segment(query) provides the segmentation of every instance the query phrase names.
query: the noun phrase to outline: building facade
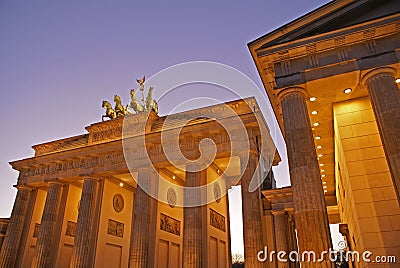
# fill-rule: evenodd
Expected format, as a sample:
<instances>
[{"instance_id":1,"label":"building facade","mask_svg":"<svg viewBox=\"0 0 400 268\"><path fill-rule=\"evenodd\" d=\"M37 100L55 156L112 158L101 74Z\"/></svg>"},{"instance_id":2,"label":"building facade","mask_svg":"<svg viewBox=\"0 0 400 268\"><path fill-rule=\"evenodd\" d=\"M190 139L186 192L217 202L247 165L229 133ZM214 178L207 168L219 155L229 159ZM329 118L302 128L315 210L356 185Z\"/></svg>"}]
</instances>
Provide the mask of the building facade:
<instances>
[{"instance_id":1,"label":"building facade","mask_svg":"<svg viewBox=\"0 0 400 268\"><path fill-rule=\"evenodd\" d=\"M248 46L261 78L286 142L290 172L294 217L296 223L299 251L312 250L319 253L332 246L328 243L329 232L326 214L330 214L329 223L340 223L340 229L346 240L348 250L363 252L369 249L374 255L397 256L397 264L357 262L349 263L354 267L397 267L400 256L400 145L400 93L399 89L400 75L400 6L398 1L350 0L338 0L329 3L251 42ZM304 267L326 267L319 264L303 263ZM275 200L266 192L268 200Z\"/></svg>"},{"instance_id":2,"label":"building facade","mask_svg":"<svg viewBox=\"0 0 400 268\"><path fill-rule=\"evenodd\" d=\"M88 126L86 134L33 146L35 153L34 157L12 162L12 167L20 172L17 185L18 192L0 253L0 267L231 267L230 236L227 189L239 183L247 190L254 175L258 182L265 172L259 172L257 162L263 160L267 174L275 156L275 149L269 134L264 139L260 134L261 129L268 131L254 98L250 98L162 117L153 112L128 115ZM244 222L246 227L247 250L256 258L258 250L263 247L261 197L260 188L253 192L243 191ZM203 139L212 139L214 142L205 142L201 145L203 152L215 146L215 156L210 163L197 169L198 163L192 161L202 156L198 148ZM226 111L234 111L244 128L233 127L228 134L220 122L232 127L231 114ZM245 151L231 148L232 141L249 144ZM183 187L197 187L206 186L206 192L188 192ZM184 153L186 158L174 158L177 151ZM189 203L197 199L202 201L198 204Z\"/></svg>"}]
</instances>

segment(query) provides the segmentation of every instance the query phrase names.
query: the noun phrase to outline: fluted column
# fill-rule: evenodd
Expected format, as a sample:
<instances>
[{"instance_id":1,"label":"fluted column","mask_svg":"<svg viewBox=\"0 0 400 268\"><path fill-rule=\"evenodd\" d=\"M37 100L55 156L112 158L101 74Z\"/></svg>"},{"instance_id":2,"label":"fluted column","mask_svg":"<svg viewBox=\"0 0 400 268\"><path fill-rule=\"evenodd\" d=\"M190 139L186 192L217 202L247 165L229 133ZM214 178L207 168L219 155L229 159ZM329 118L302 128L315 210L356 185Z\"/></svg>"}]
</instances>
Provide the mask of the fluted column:
<instances>
[{"instance_id":1,"label":"fluted column","mask_svg":"<svg viewBox=\"0 0 400 268\"><path fill-rule=\"evenodd\" d=\"M379 68L370 72L364 77L368 90L382 141L394 186L396 191L399 204L400 204L400 148L399 144L400 138L400 92L395 80L395 70L391 68Z\"/></svg>"},{"instance_id":2,"label":"fluted column","mask_svg":"<svg viewBox=\"0 0 400 268\"><path fill-rule=\"evenodd\" d=\"M55 245L52 245L53 240L54 236L54 231L58 215L59 208L63 184L56 182L49 182L47 194L44 209L42 215L40 227L34 255L32 265L31 267L51 267L52 265L50 257L51 251L53 251Z\"/></svg>"},{"instance_id":3,"label":"fluted column","mask_svg":"<svg viewBox=\"0 0 400 268\"><path fill-rule=\"evenodd\" d=\"M183 250L183 267L192 268L200 268L207 265L205 254L202 249L203 247L202 241L203 227L205 228L202 223L203 213L204 206L197 206L187 207L184 207L184 215ZM198 187L207 183L207 169L200 170L200 166L193 164L187 166L185 182L185 187L187 187L184 198L185 205L190 204L202 203L201 191L190 190L190 188ZM198 170L200 171L192 172L187 170ZM206 243L207 240L203 242Z\"/></svg>"},{"instance_id":4,"label":"fluted column","mask_svg":"<svg viewBox=\"0 0 400 268\"><path fill-rule=\"evenodd\" d=\"M130 253L130 268L145 268L149 265L150 259L155 257L149 255L150 241L150 233L156 231L151 229L150 219L152 206L152 202L157 202L145 191L149 191L154 185L156 177L156 173L151 168L144 168L138 170L138 186L136 190L136 196L134 210L134 221L132 231L132 237Z\"/></svg>"},{"instance_id":5,"label":"fluted column","mask_svg":"<svg viewBox=\"0 0 400 268\"><path fill-rule=\"evenodd\" d=\"M307 251L313 251L317 254L327 251L331 248L331 240L326 207L323 189L311 127L306 104L306 94L302 88L293 88L284 90L280 95L284 125L284 129L292 190L298 239L298 243L300 252ZM327 260L323 262L302 262L302 267L332 267L332 264Z\"/></svg>"},{"instance_id":6,"label":"fluted column","mask_svg":"<svg viewBox=\"0 0 400 268\"><path fill-rule=\"evenodd\" d=\"M26 187L17 186L18 190L11 216L7 229L6 233L0 253L0 267L14 267L18 251L20 244L21 237L26 217L27 209L31 193L31 189Z\"/></svg>"},{"instance_id":7,"label":"fluted column","mask_svg":"<svg viewBox=\"0 0 400 268\"><path fill-rule=\"evenodd\" d=\"M267 267L268 263L263 263L258 260L257 256L259 251L264 250L265 245L263 239L262 216L261 192L259 188L253 192L249 192L249 186L254 174L258 177L258 174L255 174L258 163L258 155L255 151L251 150L248 155L240 155L240 165L243 173L241 180L242 205L243 223L244 247L244 258L246 267Z\"/></svg>"},{"instance_id":8,"label":"fluted column","mask_svg":"<svg viewBox=\"0 0 400 268\"><path fill-rule=\"evenodd\" d=\"M297 244L296 231L294 217L292 209L288 211L288 236L289 252L298 252ZM290 262L289 265L290 268L295 268L299 267L299 262Z\"/></svg>"},{"instance_id":9,"label":"fluted column","mask_svg":"<svg viewBox=\"0 0 400 268\"><path fill-rule=\"evenodd\" d=\"M283 258L287 259L288 260L289 249L288 238L287 236L288 232L288 216L286 212L287 211L281 210L279 211L272 211L273 216L274 220L274 226L275 238L276 252L282 251L286 253L286 254ZM283 262L278 260L277 262L278 264L278 268L288 268L289 266L289 262Z\"/></svg>"},{"instance_id":10,"label":"fluted column","mask_svg":"<svg viewBox=\"0 0 400 268\"><path fill-rule=\"evenodd\" d=\"M93 267L94 265L92 259L91 252L90 248L94 246L91 242L93 241L93 230L95 227L95 223L96 209L97 205L96 202L99 189L99 179L93 178L85 178L84 181L79 208L77 225L76 232L76 236L74 239L74 246L70 266L72 268L79 267L84 268Z\"/></svg>"}]
</instances>

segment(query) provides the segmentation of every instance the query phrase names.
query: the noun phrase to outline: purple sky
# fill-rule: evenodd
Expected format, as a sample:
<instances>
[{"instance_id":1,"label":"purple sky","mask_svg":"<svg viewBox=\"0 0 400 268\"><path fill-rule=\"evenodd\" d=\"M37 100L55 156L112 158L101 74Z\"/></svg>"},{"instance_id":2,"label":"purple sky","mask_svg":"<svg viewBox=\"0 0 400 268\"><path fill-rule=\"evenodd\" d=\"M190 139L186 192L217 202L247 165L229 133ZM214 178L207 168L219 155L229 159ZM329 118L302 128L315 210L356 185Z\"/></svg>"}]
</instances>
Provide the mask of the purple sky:
<instances>
[{"instance_id":1,"label":"purple sky","mask_svg":"<svg viewBox=\"0 0 400 268\"><path fill-rule=\"evenodd\" d=\"M197 60L222 62L244 72L261 87L261 82L246 45L250 41L328 2L321 0L210 1L89 1L24 1L0 0L0 122L2 127L0 143L0 183L0 217L9 217L15 195L12 185L16 183L17 173L11 169L7 162L33 156L32 145L56 139L84 133L84 127L100 120L103 113L100 102L106 98L111 101L114 94L119 94L127 102L130 88L136 88L136 79L145 74L149 76L169 66L184 62ZM195 87L189 86L182 96L189 98L197 94ZM278 178L279 185L285 185L289 182L284 170ZM160 103L162 115L163 108L174 105L167 100ZM283 148L282 142L277 148Z\"/></svg>"}]
</instances>

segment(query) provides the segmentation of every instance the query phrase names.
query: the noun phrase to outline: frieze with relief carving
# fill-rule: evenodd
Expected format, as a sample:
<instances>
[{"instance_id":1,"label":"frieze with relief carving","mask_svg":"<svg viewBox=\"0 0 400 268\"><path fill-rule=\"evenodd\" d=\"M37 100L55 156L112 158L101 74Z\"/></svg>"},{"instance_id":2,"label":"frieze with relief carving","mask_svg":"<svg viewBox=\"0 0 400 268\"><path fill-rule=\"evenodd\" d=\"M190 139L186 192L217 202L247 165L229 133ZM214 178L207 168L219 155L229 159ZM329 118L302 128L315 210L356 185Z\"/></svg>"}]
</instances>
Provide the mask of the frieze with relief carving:
<instances>
[{"instance_id":1,"label":"frieze with relief carving","mask_svg":"<svg viewBox=\"0 0 400 268\"><path fill-rule=\"evenodd\" d=\"M161 213L160 216L160 229L166 232L168 232L175 235L180 236L180 221Z\"/></svg>"},{"instance_id":2,"label":"frieze with relief carving","mask_svg":"<svg viewBox=\"0 0 400 268\"><path fill-rule=\"evenodd\" d=\"M107 234L122 238L124 233L124 223L119 222L111 219L108 219L108 225Z\"/></svg>"},{"instance_id":3,"label":"frieze with relief carving","mask_svg":"<svg viewBox=\"0 0 400 268\"><path fill-rule=\"evenodd\" d=\"M210 208L210 225L224 232L225 232L226 228L225 225L225 217L221 214Z\"/></svg>"}]
</instances>

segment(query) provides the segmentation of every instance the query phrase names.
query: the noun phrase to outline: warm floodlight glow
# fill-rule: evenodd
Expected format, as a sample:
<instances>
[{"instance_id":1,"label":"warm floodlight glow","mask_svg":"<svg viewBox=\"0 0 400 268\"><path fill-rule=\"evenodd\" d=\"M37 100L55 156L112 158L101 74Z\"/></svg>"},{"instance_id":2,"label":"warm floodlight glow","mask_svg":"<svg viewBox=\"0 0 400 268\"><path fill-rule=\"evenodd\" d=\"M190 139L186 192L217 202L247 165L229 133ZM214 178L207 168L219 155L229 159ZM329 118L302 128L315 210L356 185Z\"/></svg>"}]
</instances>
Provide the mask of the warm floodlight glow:
<instances>
[{"instance_id":1,"label":"warm floodlight glow","mask_svg":"<svg viewBox=\"0 0 400 268\"><path fill-rule=\"evenodd\" d=\"M312 111L311 114L315 115L319 112L316 111Z\"/></svg>"},{"instance_id":2,"label":"warm floodlight glow","mask_svg":"<svg viewBox=\"0 0 400 268\"><path fill-rule=\"evenodd\" d=\"M321 183L326 184L326 182L324 181Z\"/></svg>"},{"instance_id":3,"label":"warm floodlight glow","mask_svg":"<svg viewBox=\"0 0 400 268\"><path fill-rule=\"evenodd\" d=\"M311 97L309 100L312 102L314 102L316 99L316 97Z\"/></svg>"},{"instance_id":4,"label":"warm floodlight glow","mask_svg":"<svg viewBox=\"0 0 400 268\"><path fill-rule=\"evenodd\" d=\"M400 83L400 78L398 78L394 81L397 83Z\"/></svg>"},{"instance_id":5,"label":"warm floodlight glow","mask_svg":"<svg viewBox=\"0 0 400 268\"><path fill-rule=\"evenodd\" d=\"M324 174L320 176L322 176L323 179L326 175Z\"/></svg>"},{"instance_id":6,"label":"warm floodlight glow","mask_svg":"<svg viewBox=\"0 0 400 268\"><path fill-rule=\"evenodd\" d=\"M319 145L318 147L317 145L317 149L321 149L323 147Z\"/></svg>"},{"instance_id":7,"label":"warm floodlight glow","mask_svg":"<svg viewBox=\"0 0 400 268\"><path fill-rule=\"evenodd\" d=\"M318 157L322 157L324 155L322 154L318 154Z\"/></svg>"},{"instance_id":8,"label":"warm floodlight glow","mask_svg":"<svg viewBox=\"0 0 400 268\"><path fill-rule=\"evenodd\" d=\"M314 138L317 140L320 140L321 138L322 137L318 136Z\"/></svg>"},{"instance_id":9,"label":"warm floodlight glow","mask_svg":"<svg viewBox=\"0 0 400 268\"><path fill-rule=\"evenodd\" d=\"M321 167L325 165L324 164L320 164Z\"/></svg>"},{"instance_id":10,"label":"warm floodlight glow","mask_svg":"<svg viewBox=\"0 0 400 268\"><path fill-rule=\"evenodd\" d=\"M346 88L344 91L345 94L348 94L352 92L352 89L350 88Z\"/></svg>"},{"instance_id":11,"label":"warm floodlight glow","mask_svg":"<svg viewBox=\"0 0 400 268\"><path fill-rule=\"evenodd\" d=\"M316 127L319 126L319 123L317 122L312 125Z\"/></svg>"},{"instance_id":12,"label":"warm floodlight glow","mask_svg":"<svg viewBox=\"0 0 400 268\"><path fill-rule=\"evenodd\" d=\"M172 178L174 180L177 178L173 175Z\"/></svg>"},{"instance_id":13,"label":"warm floodlight glow","mask_svg":"<svg viewBox=\"0 0 400 268\"><path fill-rule=\"evenodd\" d=\"M119 184L120 187L123 187L124 185L123 181L122 183L121 181Z\"/></svg>"},{"instance_id":14,"label":"warm floodlight glow","mask_svg":"<svg viewBox=\"0 0 400 268\"><path fill-rule=\"evenodd\" d=\"M324 168L323 170L322 168L321 172L325 172Z\"/></svg>"}]
</instances>

